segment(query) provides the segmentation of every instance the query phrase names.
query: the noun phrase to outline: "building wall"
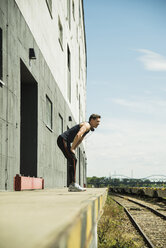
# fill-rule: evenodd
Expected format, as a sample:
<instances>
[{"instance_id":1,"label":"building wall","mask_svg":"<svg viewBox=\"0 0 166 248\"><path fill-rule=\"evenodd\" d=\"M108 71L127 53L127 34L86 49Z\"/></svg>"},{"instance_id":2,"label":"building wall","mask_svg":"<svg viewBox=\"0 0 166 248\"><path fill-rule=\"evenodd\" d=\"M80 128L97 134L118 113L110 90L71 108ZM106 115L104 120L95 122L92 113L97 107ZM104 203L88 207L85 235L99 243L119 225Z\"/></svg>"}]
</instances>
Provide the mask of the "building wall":
<instances>
[{"instance_id":1,"label":"building wall","mask_svg":"<svg viewBox=\"0 0 166 248\"><path fill-rule=\"evenodd\" d=\"M80 94L81 98L81 114L80 119L85 121L85 107L86 101L85 97L86 79L86 52L84 31L84 27L82 5L82 0L57 0L59 1L52 0L52 14L50 15L46 0L37 0L33 1L29 0L24 1L20 0L16 0L16 4L17 3L25 19L27 24L31 31L43 55L45 60L49 67L51 72L61 91L64 97L68 103L72 111L76 121L79 121L79 97L76 96ZM63 65L67 65L67 45L69 46L71 53L71 69L72 95L71 104L68 100L67 95L67 76L66 71ZM63 43L62 48L58 41L59 37L58 26L59 19L61 23L63 28ZM71 23L69 28L68 3L70 3L71 12L70 17ZM74 2L74 18L73 15L73 4ZM80 63L79 60L79 50L80 52ZM78 93L77 90L77 83L78 85ZM80 9L80 15L79 12L79 7ZM79 67L79 62L80 64L80 70Z\"/></svg>"},{"instance_id":2,"label":"building wall","mask_svg":"<svg viewBox=\"0 0 166 248\"><path fill-rule=\"evenodd\" d=\"M79 24L78 11L79 1L74 0L75 8L75 21L74 21L71 7L71 29L68 28L68 19L66 18L67 6L67 1L52 1L52 14L51 16L45 0L28 1L0 0L0 27L2 30L2 37L3 41L2 48L3 62L2 67L3 71L2 82L5 84L0 83L0 183L0 190L13 190L13 179L16 174L20 174L21 149L25 139L21 139L25 133L21 133L23 115L22 113L23 105L21 101L23 97L22 86L35 86L37 90L37 97L29 100L29 104L25 102L27 109L33 109L33 102L36 101L37 109L37 163L36 161L37 176L45 179L45 188L62 187L67 186L67 163L57 145L56 140L58 136L62 131L60 115L63 119L63 131L73 126L76 122L85 120L86 92L86 54L83 18L81 13L81 25ZM69 46L71 55L71 104L68 99L67 92L67 45ZM47 124L48 119L47 106L48 98L52 104L52 127L50 128ZM77 165L77 181L79 181L79 172L81 179L81 184L85 183L83 177L82 171L85 170L85 164L81 158L81 162L80 173ZM59 17L63 28L63 34L64 38L62 50L59 40L59 32L58 23ZM29 48L34 48L36 59L31 61L29 58ZM28 145L24 144L27 155L33 157L34 149L28 149ZM80 61L81 59L80 74L79 78L79 45L80 47ZM83 155L85 158L84 147L84 143L80 147ZM26 137L33 141L32 131ZM31 114L28 121L35 122ZM80 3L82 12L82 0ZM81 99L79 105L79 94ZM69 116L73 117L71 122ZM24 114L26 118L26 112Z\"/></svg>"}]
</instances>

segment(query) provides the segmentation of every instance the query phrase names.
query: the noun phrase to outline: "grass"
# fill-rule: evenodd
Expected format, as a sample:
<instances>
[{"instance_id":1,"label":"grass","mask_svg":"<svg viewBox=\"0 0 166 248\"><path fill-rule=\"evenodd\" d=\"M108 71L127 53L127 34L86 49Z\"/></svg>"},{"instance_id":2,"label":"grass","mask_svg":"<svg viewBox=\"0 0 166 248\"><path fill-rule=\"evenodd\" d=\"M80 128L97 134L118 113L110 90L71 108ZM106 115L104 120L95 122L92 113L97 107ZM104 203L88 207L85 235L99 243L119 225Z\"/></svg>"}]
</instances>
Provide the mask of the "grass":
<instances>
[{"instance_id":1,"label":"grass","mask_svg":"<svg viewBox=\"0 0 166 248\"><path fill-rule=\"evenodd\" d=\"M128 222L125 214L122 207L118 206L111 198L112 197L108 196L107 199L104 209L104 212L101 218L98 223L98 248L139 248L143 247L143 243L141 238L135 234L134 230Z\"/></svg>"}]
</instances>

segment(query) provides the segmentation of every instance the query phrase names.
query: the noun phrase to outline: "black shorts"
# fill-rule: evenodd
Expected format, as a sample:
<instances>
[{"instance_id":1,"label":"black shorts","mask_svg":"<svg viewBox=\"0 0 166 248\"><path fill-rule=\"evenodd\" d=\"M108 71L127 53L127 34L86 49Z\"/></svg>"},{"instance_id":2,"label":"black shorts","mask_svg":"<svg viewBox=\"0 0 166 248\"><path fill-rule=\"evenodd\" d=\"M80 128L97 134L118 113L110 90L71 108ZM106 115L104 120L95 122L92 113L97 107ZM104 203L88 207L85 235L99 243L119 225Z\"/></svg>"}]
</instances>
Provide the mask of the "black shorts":
<instances>
[{"instance_id":1,"label":"black shorts","mask_svg":"<svg viewBox=\"0 0 166 248\"><path fill-rule=\"evenodd\" d=\"M75 182L76 182L76 169L77 159L74 153L72 153L70 149L71 149L71 147L70 143L68 143L63 139L61 135L60 135L57 140L58 147L59 147L68 161L69 165L69 179L70 183Z\"/></svg>"},{"instance_id":2,"label":"black shorts","mask_svg":"<svg viewBox=\"0 0 166 248\"><path fill-rule=\"evenodd\" d=\"M75 154L71 152L71 144L66 142L62 137L61 135L60 135L57 140L58 147L60 148L64 155L67 159L68 160L69 160L71 164L71 161L73 165L73 160L77 161Z\"/></svg>"}]
</instances>

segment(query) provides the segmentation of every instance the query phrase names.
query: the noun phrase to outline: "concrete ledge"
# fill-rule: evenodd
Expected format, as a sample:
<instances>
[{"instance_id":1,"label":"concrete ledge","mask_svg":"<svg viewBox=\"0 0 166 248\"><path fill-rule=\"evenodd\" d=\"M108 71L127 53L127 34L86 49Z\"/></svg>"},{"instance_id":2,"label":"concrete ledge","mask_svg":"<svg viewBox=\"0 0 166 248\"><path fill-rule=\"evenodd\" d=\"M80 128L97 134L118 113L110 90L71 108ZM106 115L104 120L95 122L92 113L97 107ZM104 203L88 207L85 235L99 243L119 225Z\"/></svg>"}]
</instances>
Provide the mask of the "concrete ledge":
<instances>
[{"instance_id":1,"label":"concrete ledge","mask_svg":"<svg viewBox=\"0 0 166 248\"><path fill-rule=\"evenodd\" d=\"M25 248L43 247L70 248L97 247L97 223L102 213L104 204L107 196L107 189L89 189L85 192L70 192L66 189L54 189L50 190L42 190L14 192L0 192L0 247L6 248L10 247Z\"/></svg>"}]
</instances>

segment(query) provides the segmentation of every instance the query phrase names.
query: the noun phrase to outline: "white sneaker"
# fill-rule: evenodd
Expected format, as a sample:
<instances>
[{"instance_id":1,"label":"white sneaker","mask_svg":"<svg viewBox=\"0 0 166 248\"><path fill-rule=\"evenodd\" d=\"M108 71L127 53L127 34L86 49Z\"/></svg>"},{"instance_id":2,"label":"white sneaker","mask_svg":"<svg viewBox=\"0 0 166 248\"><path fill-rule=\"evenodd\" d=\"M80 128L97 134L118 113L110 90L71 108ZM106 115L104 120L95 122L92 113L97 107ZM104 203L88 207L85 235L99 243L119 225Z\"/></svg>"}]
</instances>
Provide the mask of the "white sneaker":
<instances>
[{"instance_id":1,"label":"white sneaker","mask_svg":"<svg viewBox=\"0 0 166 248\"><path fill-rule=\"evenodd\" d=\"M73 183L69 185L68 191L71 192L81 192L86 191L86 188L82 188L79 184L75 183Z\"/></svg>"}]
</instances>

